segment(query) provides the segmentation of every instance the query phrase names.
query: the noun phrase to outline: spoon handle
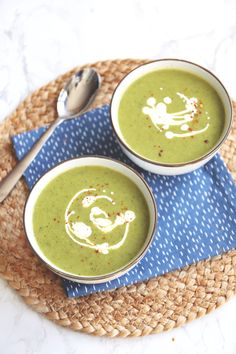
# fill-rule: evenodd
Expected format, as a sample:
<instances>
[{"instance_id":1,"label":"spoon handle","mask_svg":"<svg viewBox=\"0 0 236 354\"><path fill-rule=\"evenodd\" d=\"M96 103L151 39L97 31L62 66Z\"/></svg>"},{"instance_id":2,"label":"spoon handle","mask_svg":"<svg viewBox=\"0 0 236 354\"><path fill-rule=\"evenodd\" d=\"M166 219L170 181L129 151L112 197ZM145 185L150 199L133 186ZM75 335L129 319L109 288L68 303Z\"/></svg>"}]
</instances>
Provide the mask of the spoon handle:
<instances>
[{"instance_id":1,"label":"spoon handle","mask_svg":"<svg viewBox=\"0 0 236 354\"><path fill-rule=\"evenodd\" d=\"M31 149L21 161L16 164L16 165L11 171L0 183L0 202L2 202L8 195L21 177L29 165L39 152L44 144L49 138L52 134L57 126L62 122L62 119L58 118L49 126L49 127L46 131L40 138L33 146Z\"/></svg>"}]
</instances>

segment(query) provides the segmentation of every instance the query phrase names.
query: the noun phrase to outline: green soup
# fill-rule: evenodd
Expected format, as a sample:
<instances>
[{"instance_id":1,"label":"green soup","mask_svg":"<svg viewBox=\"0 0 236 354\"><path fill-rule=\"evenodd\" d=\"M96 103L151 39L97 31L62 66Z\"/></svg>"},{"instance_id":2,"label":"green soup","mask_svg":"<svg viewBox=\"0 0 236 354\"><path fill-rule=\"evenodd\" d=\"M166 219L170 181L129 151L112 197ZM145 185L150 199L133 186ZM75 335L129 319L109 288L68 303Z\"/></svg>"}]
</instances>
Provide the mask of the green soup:
<instances>
[{"instance_id":1,"label":"green soup","mask_svg":"<svg viewBox=\"0 0 236 354\"><path fill-rule=\"evenodd\" d=\"M125 176L109 168L94 166L87 166L74 168L59 175L46 186L37 199L33 213L33 226L36 239L40 248L47 258L57 266L66 271L77 275L90 276L103 275L117 270L131 261L140 251L147 237L149 226L149 212L144 196L135 184Z\"/></svg>"},{"instance_id":2,"label":"green soup","mask_svg":"<svg viewBox=\"0 0 236 354\"><path fill-rule=\"evenodd\" d=\"M213 148L219 140L225 124L225 114L223 105L221 100L214 88L209 85L206 81L197 76L185 71L179 70L166 69L151 72L139 78L128 87L121 99L118 112L119 125L124 139L131 149L143 157L156 162L165 163L182 163L194 160L200 158Z\"/></svg>"}]
</instances>

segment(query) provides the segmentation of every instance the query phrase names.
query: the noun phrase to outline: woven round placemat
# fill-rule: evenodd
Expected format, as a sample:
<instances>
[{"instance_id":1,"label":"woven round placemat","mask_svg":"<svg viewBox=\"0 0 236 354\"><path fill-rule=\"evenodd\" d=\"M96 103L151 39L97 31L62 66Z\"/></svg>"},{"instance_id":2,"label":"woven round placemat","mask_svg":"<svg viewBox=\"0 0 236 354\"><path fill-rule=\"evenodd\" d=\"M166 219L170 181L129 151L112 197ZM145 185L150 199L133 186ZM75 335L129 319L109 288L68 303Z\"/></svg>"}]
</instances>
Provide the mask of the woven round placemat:
<instances>
[{"instance_id":1,"label":"woven round placemat","mask_svg":"<svg viewBox=\"0 0 236 354\"><path fill-rule=\"evenodd\" d=\"M49 319L62 326L76 330L100 336L140 336L172 329L194 319L205 315L221 305L236 293L236 250L231 251L226 254L192 265L180 270L150 280L146 282L109 292L99 293L76 299L67 299L60 284L60 279L48 270L31 251L25 239L22 220L24 203L29 192L23 179L21 179L9 197L0 206L0 276L8 281L9 285L19 293L27 304L31 306L34 310L43 314ZM54 120L56 116L56 101L58 93L66 81L78 68L76 68L36 91L25 99L18 107L0 126L0 180L4 177L16 163L10 140L11 135L41 126ZM146 60L128 60L101 61L90 65L98 70L102 77L102 87L93 105L95 107L109 102L112 93L116 85L126 73ZM231 134L221 150L221 154L236 180L236 119L234 125Z\"/></svg>"}]
</instances>

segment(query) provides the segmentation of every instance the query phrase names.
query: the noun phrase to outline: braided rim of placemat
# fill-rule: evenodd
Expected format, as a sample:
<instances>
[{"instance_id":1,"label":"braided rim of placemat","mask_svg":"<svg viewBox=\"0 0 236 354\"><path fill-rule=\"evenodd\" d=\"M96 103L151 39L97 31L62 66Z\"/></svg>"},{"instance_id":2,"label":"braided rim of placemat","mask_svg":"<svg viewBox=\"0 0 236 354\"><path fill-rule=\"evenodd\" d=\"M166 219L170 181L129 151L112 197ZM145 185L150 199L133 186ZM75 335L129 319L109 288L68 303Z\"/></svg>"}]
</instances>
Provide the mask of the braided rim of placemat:
<instances>
[{"instance_id":1,"label":"braided rim of placemat","mask_svg":"<svg viewBox=\"0 0 236 354\"><path fill-rule=\"evenodd\" d=\"M22 178L12 193L0 207L0 276L8 281L8 284L22 296L25 302L38 312L43 314L49 319L62 326L94 335L115 337L140 336L172 329L194 319L205 315L224 303L236 293L236 249L223 255L192 265L180 270L132 286L124 287L114 291L98 293L76 299L67 299L60 284L60 279L44 267L32 252L25 240L22 221L24 203L28 194L28 190ZM41 126L54 120L56 116L56 98L65 81L79 68L74 69L29 95L5 121L0 125L0 180L4 177L16 163L15 155L12 150L10 136L31 129ZM103 78L102 87L93 105L95 107L109 102L114 88L124 75L132 69L148 60L124 60L104 61L89 65L97 69ZM221 154L236 180L236 119L232 132L221 150Z\"/></svg>"}]
</instances>

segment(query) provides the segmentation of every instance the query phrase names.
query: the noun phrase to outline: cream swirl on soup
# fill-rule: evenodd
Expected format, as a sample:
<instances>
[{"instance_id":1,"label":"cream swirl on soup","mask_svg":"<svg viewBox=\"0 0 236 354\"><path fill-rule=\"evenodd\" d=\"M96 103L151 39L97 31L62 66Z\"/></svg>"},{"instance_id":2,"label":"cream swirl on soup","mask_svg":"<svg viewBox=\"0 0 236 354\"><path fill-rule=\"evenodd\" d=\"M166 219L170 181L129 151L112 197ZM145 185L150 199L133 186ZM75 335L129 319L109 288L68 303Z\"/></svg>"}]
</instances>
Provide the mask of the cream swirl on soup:
<instances>
[{"instance_id":1,"label":"cream swirl on soup","mask_svg":"<svg viewBox=\"0 0 236 354\"><path fill-rule=\"evenodd\" d=\"M171 104L172 100L169 96L164 97L163 101L158 102L154 97L149 97L147 100L147 106L143 107L142 112L150 118L154 126L161 132L166 129L165 136L167 139L171 139L175 137L183 138L184 137L190 137L204 132L209 128L209 123L206 124L204 128L196 130L192 130L185 133L179 133L173 132L169 129L173 126L180 126L180 130L185 131L189 130L190 126L186 123L189 123L193 121L198 111L198 99L194 97L189 98L182 93L178 92L175 94L182 100L185 105L185 109L176 112L170 113L167 110L167 105ZM209 115L207 118L210 119Z\"/></svg>"},{"instance_id":2,"label":"cream swirl on soup","mask_svg":"<svg viewBox=\"0 0 236 354\"><path fill-rule=\"evenodd\" d=\"M97 206L93 206L97 200L105 199L111 204L115 205L114 199L106 195L91 195L90 192L96 192L96 188L89 188L87 189L82 189L74 195L66 207L65 216L65 228L67 233L72 240L81 246L94 249L101 253L106 254L111 250L120 248L124 243L129 231L129 225L136 217L135 213L131 210L127 210L124 212L119 212L113 221L109 213ZM101 232L109 235L116 228L125 224L123 235L120 241L112 245L107 242L98 244L90 240L90 238L93 234L92 225ZM91 224L91 226L82 221L71 221L70 217L75 214L75 211L71 209L75 203L83 208L90 208L89 217ZM109 193L113 195L113 192Z\"/></svg>"}]
</instances>

